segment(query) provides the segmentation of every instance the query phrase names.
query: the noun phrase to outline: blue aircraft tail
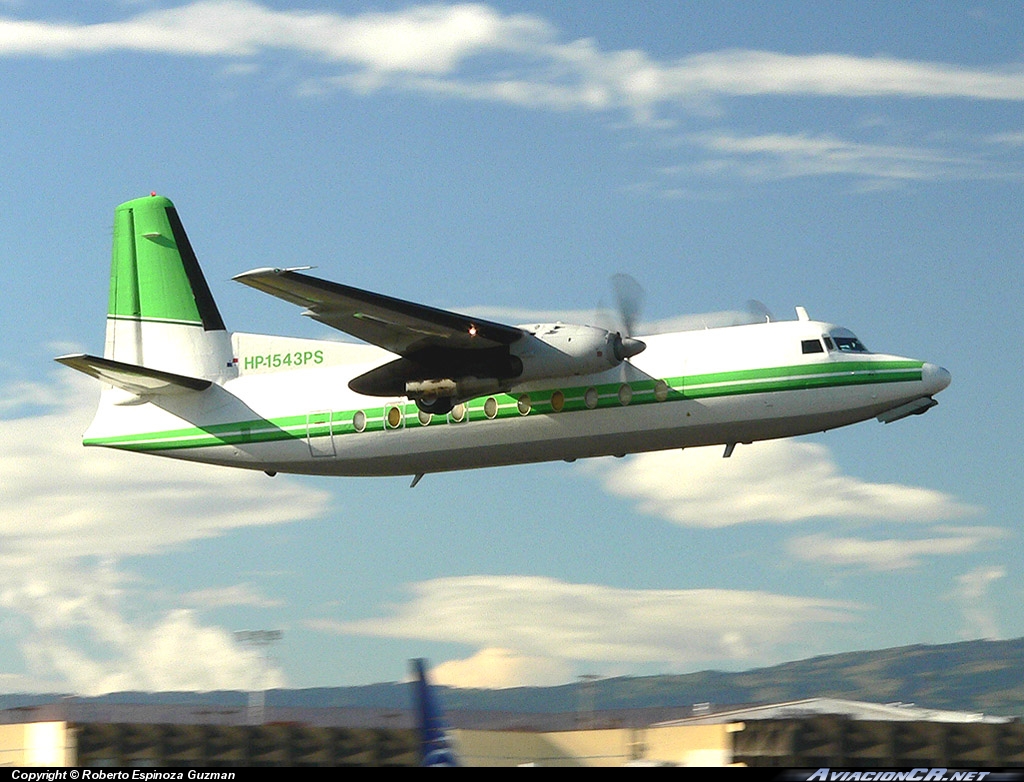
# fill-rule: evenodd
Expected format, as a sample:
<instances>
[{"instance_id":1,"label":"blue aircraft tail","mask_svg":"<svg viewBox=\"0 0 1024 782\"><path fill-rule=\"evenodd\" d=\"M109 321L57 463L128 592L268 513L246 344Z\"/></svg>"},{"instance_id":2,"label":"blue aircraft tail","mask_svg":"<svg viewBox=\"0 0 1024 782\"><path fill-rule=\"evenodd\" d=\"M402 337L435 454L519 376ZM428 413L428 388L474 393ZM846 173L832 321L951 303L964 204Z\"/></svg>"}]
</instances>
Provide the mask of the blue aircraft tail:
<instances>
[{"instance_id":1,"label":"blue aircraft tail","mask_svg":"<svg viewBox=\"0 0 1024 782\"><path fill-rule=\"evenodd\" d=\"M458 766L459 762L447 733L448 727L438 702L427 680L425 660L421 659L412 660L413 673L414 697L421 740L421 766Z\"/></svg>"}]
</instances>

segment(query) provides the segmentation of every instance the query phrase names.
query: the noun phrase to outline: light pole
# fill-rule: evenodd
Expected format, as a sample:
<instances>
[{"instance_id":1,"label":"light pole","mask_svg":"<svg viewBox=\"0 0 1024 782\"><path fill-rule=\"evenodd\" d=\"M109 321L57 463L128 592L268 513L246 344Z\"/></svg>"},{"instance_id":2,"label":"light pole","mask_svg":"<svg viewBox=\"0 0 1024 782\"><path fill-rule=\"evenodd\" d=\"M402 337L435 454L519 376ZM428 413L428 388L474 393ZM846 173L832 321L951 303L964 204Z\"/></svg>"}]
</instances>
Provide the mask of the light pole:
<instances>
[{"instance_id":1,"label":"light pole","mask_svg":"<svg viewBox=\"0 0 1024 782\"><path fill-rule=\"evenodd\" d=\"M269 662L269 646L283 638L283 630L244 630L234 632L234 637L238 642L257 649L265 650L261 657L261 667L258 685L249 693L248 722L255 725L262 724L265 718L265 695L266 673Z\"/></svg>"},{"instance_id":2,"label":"light pole","mask_svg":"<svg viewBox=\"0 0 1024 782\"><path fill-rule=\"evenodd\" d=\"M595 682L603 677L595 674L583 674L578 677L580 686L579 693L579 710L577 720L579 727L583 729L594 727L595 695Z\"/></svg>"}]
</instances>

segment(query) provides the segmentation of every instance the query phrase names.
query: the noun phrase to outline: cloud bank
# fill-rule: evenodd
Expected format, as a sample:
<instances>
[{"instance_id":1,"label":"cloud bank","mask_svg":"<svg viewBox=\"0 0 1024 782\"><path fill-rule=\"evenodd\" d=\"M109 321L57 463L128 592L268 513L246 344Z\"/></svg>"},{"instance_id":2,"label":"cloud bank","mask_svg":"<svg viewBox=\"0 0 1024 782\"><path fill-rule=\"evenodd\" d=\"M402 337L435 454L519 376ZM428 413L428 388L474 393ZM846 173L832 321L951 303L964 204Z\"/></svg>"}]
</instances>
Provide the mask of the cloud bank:
<instances>
[{"instance_id":1,"label":"cloud bank","mask_svg":"<svg viewBox=\"0 0 1024 782\"><path fill-rule=\"evenodd\" d=\"M265 476L82 447L79 438L93 412L98 386L91 381L67 378L52 386L40 385L28 396L22 385L0 391L0 409L16 410L17 403L62 400L57 408L19 418L0 420L0 475L0 606L6 623L17 626L20 649L29 671L19 678L22 689L53 689L89 694L125 689L147 690L249 688L258 665L254 653L240 647L227 629L206 625L188 603L209 607L230 601L263 607L269 603L250 585L182 596L178 604L149 613L140 605L138 577L119 566L121 558L158 553L243 527L284 523L317 516L326 510L327 495L277 478L272 483ZM268 682L283 684L280 671L273 671Z\"/></svg>"},{"instance_id":2,"label":"cloud bank","mask_svg":"<svg viewBox=\"0 0 1024 782\"><path fill-rule=\"evenodd\" d=\"M793 536L782 545L790 560L830 569L841 568L887 572L916 569L939 557L958 557L991 549L1007 534L1000 527L945 523L976 515L981 510L938 490L893 483L874 483L843 473L824 445L796 440L775 440L740 447L731 459L722 459L722 447L698 448L637 455L618 462L596 461L585 466L607 491L633 501L639 511L689 528L720 529L746 524L771 524L792 527L828 519L830 530ZM874 537L865 534L865 527L870 527Z\"/></svg>"},{"instance_id":3,"label":"cloud bank","mask_svg":"<svg viewBox=\"0 0 1024 782\"><path fill-rule=\"evenodd\" d=\"M687 667L712 662L766 659L779 647L806 639L823 628L858 619L859 606L851 602L781 595L760 591L701 589L679 590L622 589L594 584L570 583L547 577L485 575L434 579L411 585L412 599L393 607L387 617L334 624L334 631L359 635L464 643L479 650L469 659L439 666L447 682L461 686L499 686L566 680L567 667L573 662L623 664L642 662Z\"/></svg>"},{"instance_id":4,"label":"cloud bank","mask_svg":"<svg viewBox=\"0 0 1024 782\"><path fill-rule=\"evenodd\" d=\"M540 656L529 656L508 648L485 648L465 659L446 661L433 668L430 674L433 682L440 685L463 688L501 689L522 686L525 681L535 686L558 686L572 679L573 670L566 660Z\"/></svg>"},{"instance_id":5,"label":"cloud bank","mask_svg":"<svg viewBox=\"0 0 1024 782\"><path fill-rule=\"evenodd\" d=\"M786 545L787 552L794 560L812 563L826 567L835 566L860 567L875 571L893 571L914 569L923 566L929 557L964 555L982 550L993 542L1006 536L1003 530L991 527L938 527L929 531L933 533L930 537L916 539L908 538L871 539L856 537L815 534L792 538Z\"/></svg>"},{"instance_id":6,"label":"cloud bank","mask_svg":"<svg viewBox=\"0 0 1024 782\"><path fill-rule=\"evenodd\" d=\"M976 510L941 491L895 484L871 483L842 473L825 446L804 441L780 440L761 442L739 448L733 458L724 461L721 447L701 448L641 454L619 463L596 462L587 466L609 492L635 501L641 511L688 527L715 528L755 522L787 524L816 518L881 519L893 521L931 522L968 515Z\"/></svg>"},{"instance_id":7,"label":"cloud bank","mask_svg":"<svg viewBox=\"0 0 1024 782\"><path fill-rule=\"evenodd\" d=\"M1004 566L982 565L957 577L951 597L963 613L964 628L960 635L966 639L982 638L995 639L1000 637L997 619L990 595L990 589L998 581L1006 577L1007 571Z\"/></svg>"},{"instance_id":8,"label":"cloud bank","mask_svg":"<svg viewBox=\"0 0 1024 782\"><path fill-rule=\"evenodd\" d=\"M828 53L801 55L752 50L728 50L659 61L638 50L605 51L592 39L561 41L558 29L542 17L528 14L507 14L483 4L420 5L387 12L374 11L347 15L328 11L276 10L251 0L203 0L167 9L143 11L127 18L96 23L61 22L0 17L0 56L35 56L62 57L118 51L133 51L197 57L252 58L274 50L290 51L319 62L347 65L364 77L376 76L380 83L409 74L423 78L403 85L516 103L564 108L628 108L643 113L656 103L706 96L800 95L857 97L886 96L1024 101L1024 67L1019 62L976 69L953 64ZM504 54L508 59L492 72L472 72L475 58ZM444 82L440 78L462 72L475 77Z\"/></svg>"},{"instance_id":9,"label":"cloud bank","mask_svg":"<svg viewBox=\"0 0 1024 782\"><path fill-rule=\"evenodd\" d=\"M983 66L829 52L804 54L738 49L696 53L662 60L640 50L608 50L591 38L568 40L553 23L536 14L506 13L485 4L419 5L393 10L345 14L327 10L278 10L252 0L203 0L94 22L0 17L0 58L69 58L121 52L216 60L221 73L236 78L254 77L285 54L295 58L287 78L298 96L326 95L340 90L362 94L386 90L544 110L625 115L634 124L663 128L722 115L729 102L753 97L838 99L955 100L1009 103L1024 101L1024 62L999 63ZM850 140L828 131L777 130L754 133L719 129L706 133L691 133L679 140L703 159L677 168L690 175L734 176L749 181L828 175L866 177L874 184L937 179L977 179L1022 176L1019 162L1004 159L1013 153L1015 128L959 145ZM631 187L667 195L690 192L678 186L643 183Z\"/></svg>"}]
</instances>

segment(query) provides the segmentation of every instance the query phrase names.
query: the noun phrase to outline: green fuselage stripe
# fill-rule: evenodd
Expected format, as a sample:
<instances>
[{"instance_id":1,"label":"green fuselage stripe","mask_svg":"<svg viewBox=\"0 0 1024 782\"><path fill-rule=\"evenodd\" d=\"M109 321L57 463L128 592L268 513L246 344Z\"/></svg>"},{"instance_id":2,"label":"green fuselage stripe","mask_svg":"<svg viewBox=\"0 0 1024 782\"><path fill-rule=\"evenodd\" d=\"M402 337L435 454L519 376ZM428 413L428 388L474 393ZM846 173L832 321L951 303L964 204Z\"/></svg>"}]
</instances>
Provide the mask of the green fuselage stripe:
<instances>
[{"instance_id":1,"label":"green fuselage stripe","mask_svg":"<svg viewBox=\"0 0 1024 782\"><path fill-rule=\"evenodd\" d=\"M922 362L908 361L865 361L823 365L805 365L683 376L660 381L648 380L537 391L516 395L500 394L492 396L497 406L487 407L488 399L478 398L466 403L464 416L459 422L451 415L430 417L423 421L414 402L397 403L364 409L313 413L269 419L259 419L137 434L84 439L84 444L108 446L137 451L156 451L280 441L353 434L391 429L461 424L467 422L620 407L625 405L620 393L624 385L629 389L628 406L739 395L887 383L916 382L922 380ZM390 426L386 418L393 408L398 408L399 426ZM365 416L365 425L356 429L357 412ZM552 401L559 393L564 401L558 411Z\"/></svg>"}]
</instances>

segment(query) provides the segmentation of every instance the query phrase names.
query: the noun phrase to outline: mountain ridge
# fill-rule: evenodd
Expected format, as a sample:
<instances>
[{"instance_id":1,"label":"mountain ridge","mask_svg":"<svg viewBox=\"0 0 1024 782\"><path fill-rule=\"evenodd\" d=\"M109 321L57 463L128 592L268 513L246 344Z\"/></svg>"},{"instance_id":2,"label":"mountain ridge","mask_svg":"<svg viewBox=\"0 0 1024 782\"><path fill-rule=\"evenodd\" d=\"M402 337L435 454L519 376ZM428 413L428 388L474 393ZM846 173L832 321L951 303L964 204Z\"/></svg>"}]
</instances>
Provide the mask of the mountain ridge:
<instances>
[{"instance_id":1,"label":"mountain ridge","mask_svg":"<svg viewBox=\"0 0 1024 782\"><path fill-rule=\"evenodd\" d=\"M938 645L913 645L819 656L741 672L706 670L692 673L598 679L587 683L587 707L596 710L680 707L701 703L724 705L784 702L824 696L862 701L911 703L927 708L980 712L996 716L1024 716L1024 638L1005 640L976 640ZM447 710L553 713L577 711L581 700L581 684L574 682L556 686L495 689L436 687ZM317 708L378 708L403 710L409 707L408 683L388 682L366 685L269 690L266 694L266 706ZM87 703L186 704L241 708L249 701L247 692L225 690L206 692L121 692L95 696L69 696L65 694L0 694L1 709L31 708L64 697Z\"/></svg>"}]
</instances>

